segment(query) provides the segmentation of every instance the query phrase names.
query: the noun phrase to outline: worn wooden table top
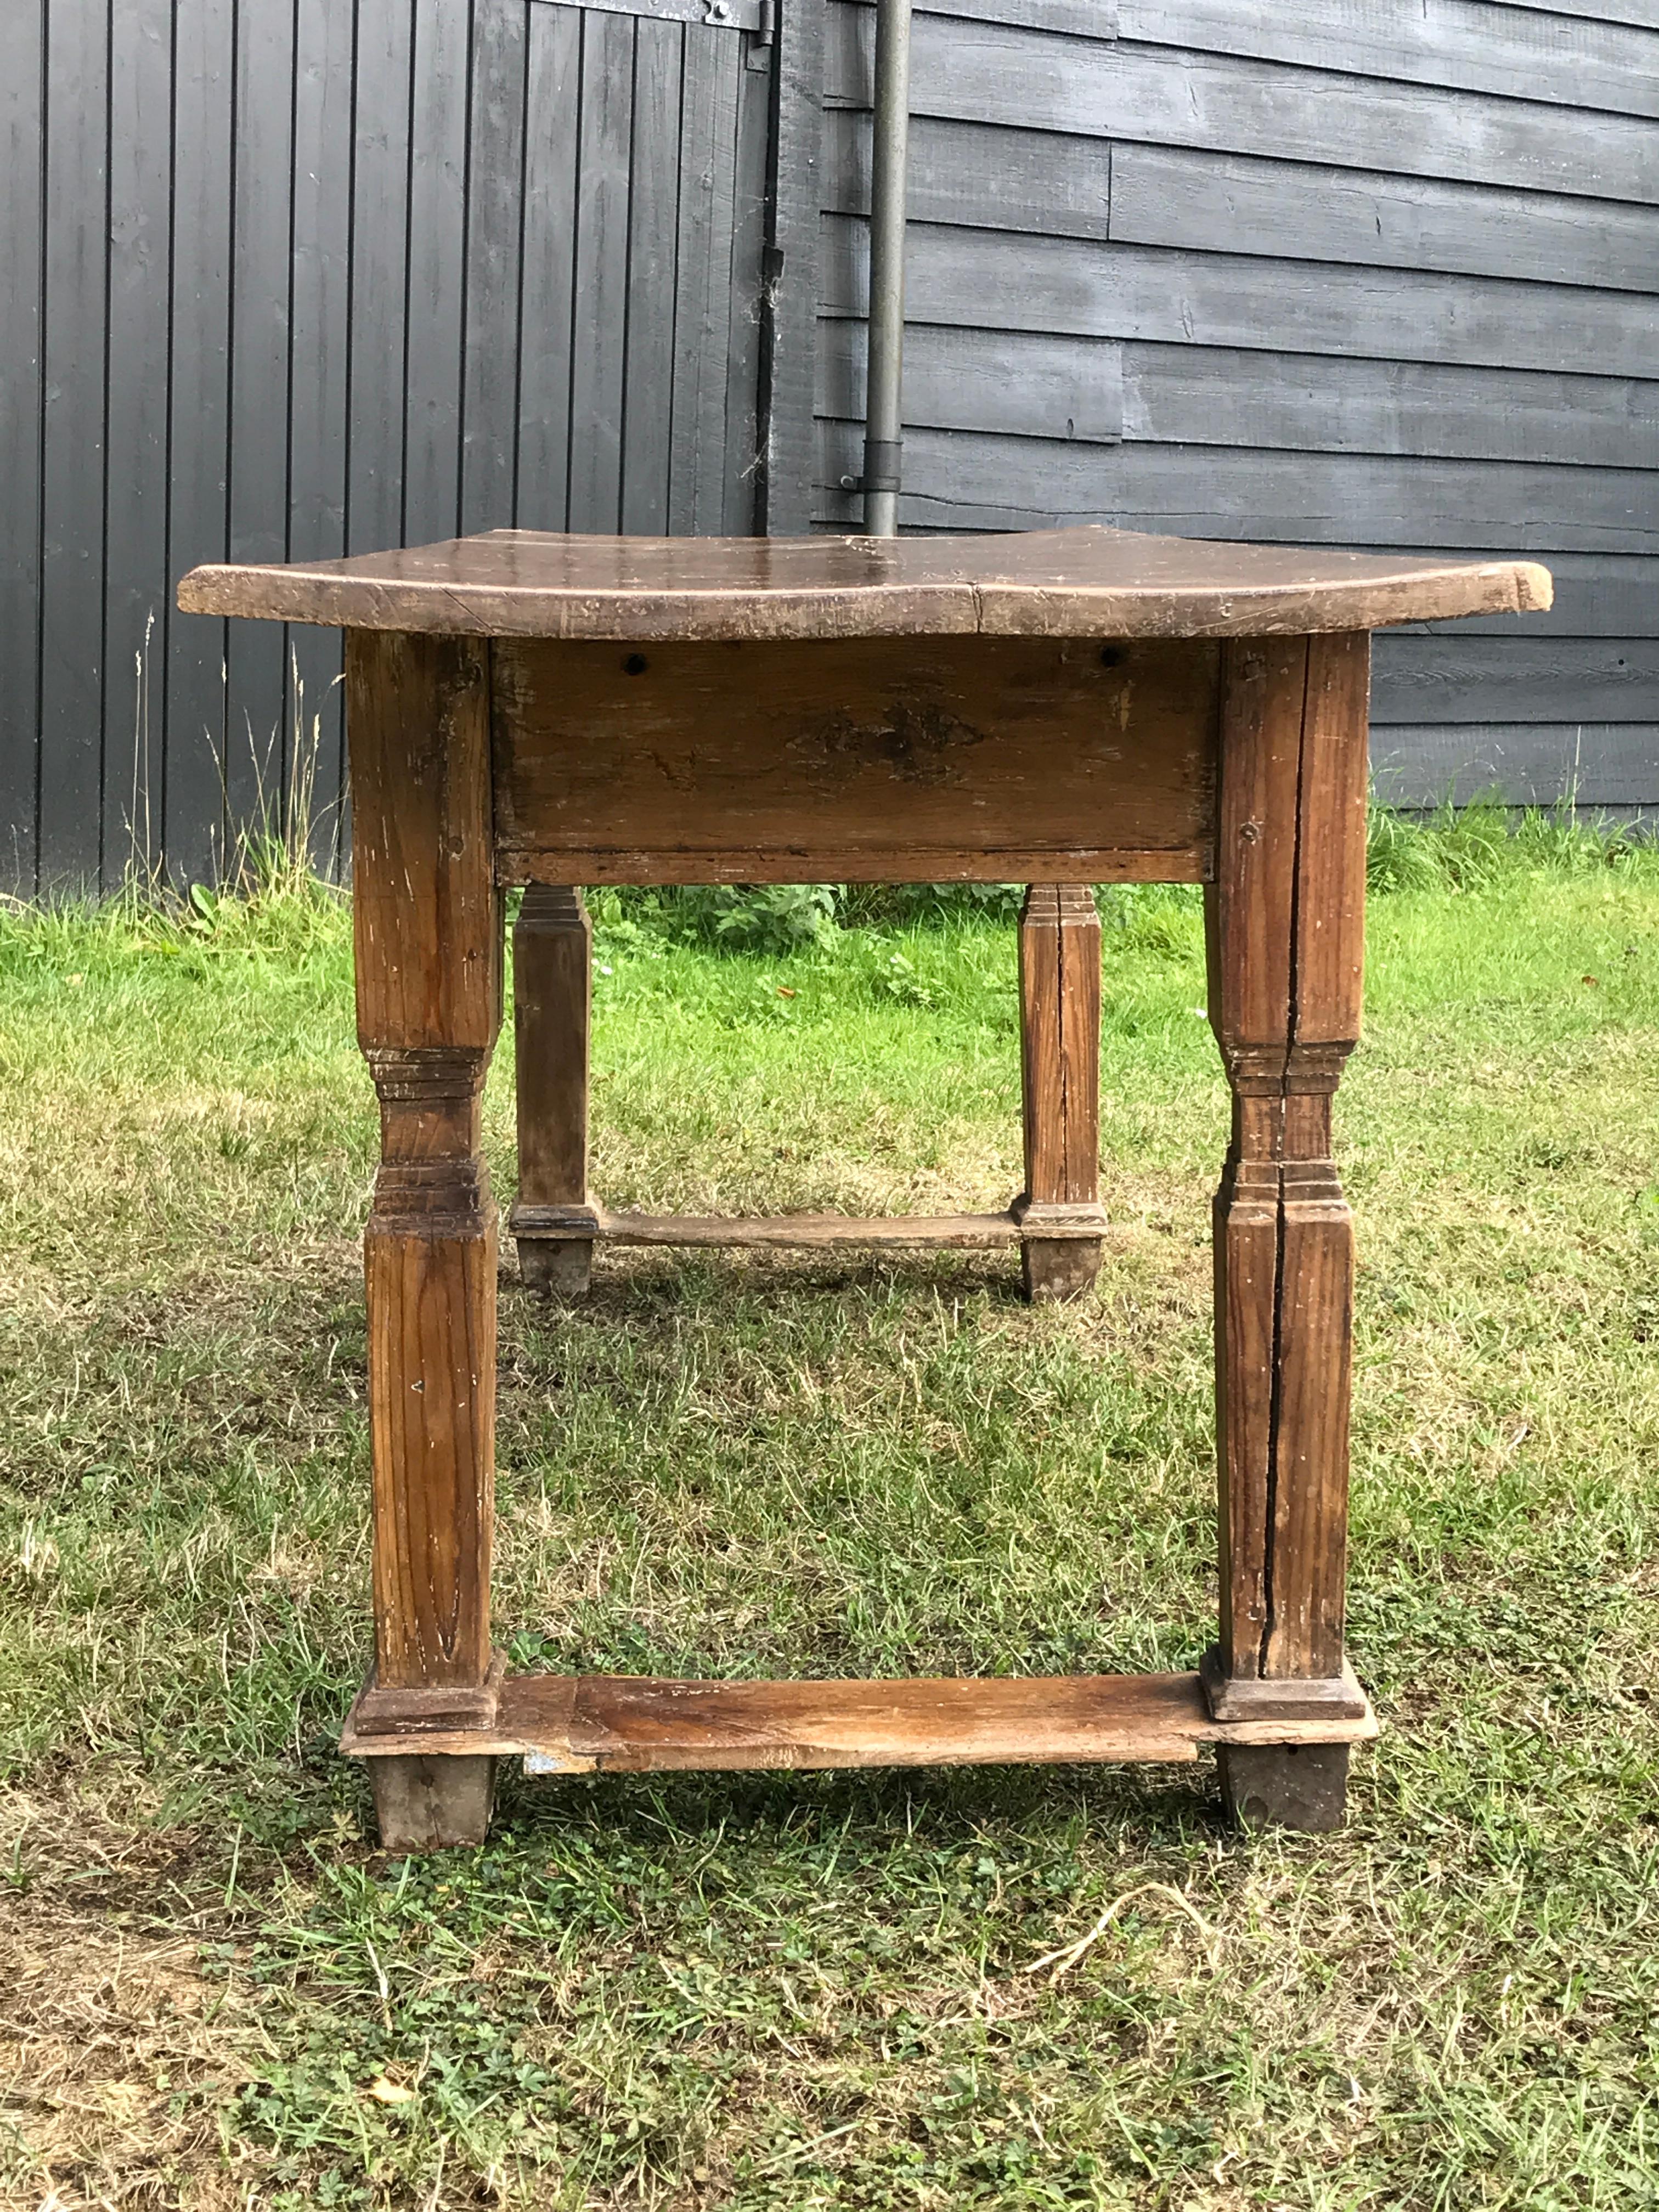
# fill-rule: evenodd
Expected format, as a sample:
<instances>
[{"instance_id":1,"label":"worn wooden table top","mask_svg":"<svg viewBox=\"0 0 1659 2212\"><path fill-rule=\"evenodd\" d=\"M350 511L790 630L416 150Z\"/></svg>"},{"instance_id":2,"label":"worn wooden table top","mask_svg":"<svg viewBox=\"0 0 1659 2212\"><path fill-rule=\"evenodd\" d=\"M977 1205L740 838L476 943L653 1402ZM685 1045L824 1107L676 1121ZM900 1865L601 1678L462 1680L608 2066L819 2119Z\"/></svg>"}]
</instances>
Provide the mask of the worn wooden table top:
<instances>
[{"instance_id":1,"label":"worn wooden table top","mask_svg":"<svg viewBox=\"0 0 1659 2212\"><path fill-rule=\"evenodd\" d=\"M1403 622L1548 608L1553 594L1548 570L1528 561L1462 562L1182 539L1090 526L1011 535L926 538L661 538L501 531L423 547L290 566L239 564L198 567L179 586L183 611L391 631L615 641L784 639L981 633L1002 636L1201 637L1368 629Z\"/></svg>"}]
</instances>

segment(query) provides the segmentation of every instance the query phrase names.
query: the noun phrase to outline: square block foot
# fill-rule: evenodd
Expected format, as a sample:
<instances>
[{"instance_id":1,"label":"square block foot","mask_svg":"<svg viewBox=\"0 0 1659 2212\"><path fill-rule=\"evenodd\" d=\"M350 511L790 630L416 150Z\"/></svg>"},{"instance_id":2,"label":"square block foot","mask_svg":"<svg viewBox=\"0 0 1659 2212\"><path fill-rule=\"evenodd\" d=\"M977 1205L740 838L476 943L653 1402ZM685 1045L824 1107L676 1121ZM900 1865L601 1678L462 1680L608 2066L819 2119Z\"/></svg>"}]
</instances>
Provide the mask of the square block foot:
<instances>
[{"instance_id":1,"label":"square block foot","mask_svg":"<svg viewBox=\"0 0 1659 2212\"><path fill-rule=\"evenodd\" d=\"M1023 1271L1024 1296L1031 1303L1070 1301L1086 1294L1096 1280L1101 1263L1102 1244L1099 1239L1073 1237L1066 1239L1027 1239L1023 1245Z\"/></svg>"},{"instance_id":2,"label":"square block foot","mask_svg":"<svg viewBox=\"0 0 1659 2212\"><path fill-rule=\"evenodd\" d=\"M555 1297L574 1298L586 1296L591 1287L593 1242L584 1238L556 1239L524 1237L517 1243L521 1278L526 1289Z\"/></svg>"},{"instance_id":3,"label":"square block foot","mask_svg":"<svg viewBox=\"0 0 1659 2212\"><path fill-rule=\"evenodd\" d=\"M368 1760L381 1847L390 1852L420 1853L440 1849L480 1844L485 1840L493 1806L496 1761L492 1756L456 1754L379 1755Z\"/></svg>"},{"instance_id":4,"label":"square block foot","mask_svg":"<svg viewBox=\"0 0 1659 2212\"><path fill-rule=\"evenodd\" d=\"M1229 1814L1247 1830L1278 1826L1306 1832L1331 1832L1344 1826L1350 1746L1340 1744L1220 1745L1216 1758L1224 1799Z\"/></svg>"}]
</instances>

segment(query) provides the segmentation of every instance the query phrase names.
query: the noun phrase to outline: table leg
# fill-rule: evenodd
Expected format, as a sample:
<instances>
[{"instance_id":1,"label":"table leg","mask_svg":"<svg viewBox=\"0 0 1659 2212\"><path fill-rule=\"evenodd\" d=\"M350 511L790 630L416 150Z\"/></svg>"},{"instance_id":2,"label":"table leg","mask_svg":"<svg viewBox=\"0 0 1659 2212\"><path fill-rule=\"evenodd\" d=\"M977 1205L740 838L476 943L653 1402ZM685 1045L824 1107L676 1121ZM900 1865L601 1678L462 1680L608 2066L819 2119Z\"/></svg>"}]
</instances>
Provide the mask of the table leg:
<instances>
[{"instance_id":1,"label":"table leg","mask_svg":"<svg viewBox=\"0 0 1659 2212\"><path fill-rule=\"evenodd\" d=\"M1021 1212L1024 1291L1032 1300L1062 1300L1079 1297L1092 1285L1100 1267L1101 1238L1075 1232L1098 1213L1100 926L1092 891L1088 886L1029 886L1019 921L1019 969L1026 1186ZM1041 1234L1045 1218L1052 1231L1065 1226L1072 1235Z\"/></svg>"},{"instance_id":2,"label":"table leg","mask_svg":"<svg viewBox=\"0 0 1659 2212\"><path fill-rule=\"evenodd\" d=\"M587 1211L589 1069L592 982L592 925L580 890L532 884L526 890L514 934L515 1036L518 1113L519 1211L547 1207ZM572 1297L584 1295L590 1286L593 1241L591 1237L553 1238L524 1231L518 1235L519 1265L526 1286Z\"/></svg>"},{"instance_id":3,"label":"table leg","mask_svg":"<svg viewBox=\"0 0 1659 2212\"><path fill-rule=\"evenodd\" d=\"M381 1158L365 1241L374 1513L374 1675L357 1703L356 1729L368 1736L417 1725L488 1726L500 1674L491 1650L489 1611L493 1519L497 1234L480 1140L481 1093L500 1018L501 927L493 875L486 646L475 640L352 633L347 645L347 691L353 792L356 951L359 1037L380 1101ZM384 1845L398 1850L482 1840L489 1814L489 1761L380 1754L370 1760Z\"/></svg>"},{"instance_id":4,"label":"table leg","mask_svg":"<svg viewBox=\"0 0 1659 2212\"><path fill-rule=\"evenodd\" d=\"M1210 1013L1233 1093L1232 1137L1215 1212L1221 1617L1219 1645L1205 1664L1206 1687L1217 1720L1314 1718L1364 1710L1344 1658L1353 1230L1331 1153L1332 1097L1359 1030L1365 849L1368 636L1355 635L1237 641L1226 649L1218 871L1207 902ZM1223 1790L1241 1819L1318 1830L1340 1825L1346 1778L1346 1745L1222 1749Z\"/></svg>"}]
</instances>

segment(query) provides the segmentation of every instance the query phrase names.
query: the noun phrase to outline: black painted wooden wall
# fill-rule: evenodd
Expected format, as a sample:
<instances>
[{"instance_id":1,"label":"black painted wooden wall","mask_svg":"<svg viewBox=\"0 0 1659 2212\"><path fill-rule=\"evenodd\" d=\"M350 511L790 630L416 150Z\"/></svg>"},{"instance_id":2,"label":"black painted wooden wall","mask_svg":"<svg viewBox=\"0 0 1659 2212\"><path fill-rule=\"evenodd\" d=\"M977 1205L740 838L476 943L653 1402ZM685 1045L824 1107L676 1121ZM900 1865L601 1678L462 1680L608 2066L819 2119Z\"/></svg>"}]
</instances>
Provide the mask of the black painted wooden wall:
<instances>
[{"instance_id":1,"label":"black painted wooden wall","mask_svg":"<svg viewBox=\"0 0 1659 2212\"><path fill-rule=\"evenodd\" d=\"M905 524L982 529L1093 519L1152 531L1403 550L1537 552L1557 573L1553 614L1378 641L1373 749L1382 792L1416 803L1498 784L1510 797L1659 807L1659 0L924 0L915 33ZM839 483L860 465L872 8L829 0L818 523L844 528L857 510Z\"/></svg>"},{"instance_id":2,"label":"black painted wooden wall","mask_svg":"<svg viewBox=\"0 0 1659 2212\"><path fill-rule=\"evenodd\" d=\"M0 149L0 889L116 884L135 851L200 877L290 767L297 726L319 722L324 797L338 795L337 644L328 634L176 617L170 586L197 559L317 556L499 525L674 531L848 526L861 398L870 9L861 0L781 0L775 36L758 0L5 0ZM910 527L1016 527L1080 516L1177 532L1413 549L1538 551L1558 570L1551 617L1384 641L1376 661L1377 757L1383 791L1416 802L1499 781L1510 795L1659 806L1659 0L949 0L917 16L907 522Z\"/></svg>"},{"instance_id":3,"label":"black painted wooden wall","mask_svg":"<svg viewBox=\"0 0 1659 2212\"><path fill-rule=\"evenodd\" d=\"M639 532L748 532L769 492L776 526L805 527L806 436L795 496L756 450L763 371L810 427L811 284L805 285L797 364L764 301L763 264L791 217L766 202L779 41L756 36L761 0L729 0L718 24L703 0L599 0L581 8L526 0L5 0L0 102L0 885L25 892L118 883L136 849L184 879L213 873L228 832L286 786L297 737L320 734L320 796L339 794L338 640L331 633L178 616L170 586L200 559L317 557L500 526Z\"/></svg>"}]
</instances>

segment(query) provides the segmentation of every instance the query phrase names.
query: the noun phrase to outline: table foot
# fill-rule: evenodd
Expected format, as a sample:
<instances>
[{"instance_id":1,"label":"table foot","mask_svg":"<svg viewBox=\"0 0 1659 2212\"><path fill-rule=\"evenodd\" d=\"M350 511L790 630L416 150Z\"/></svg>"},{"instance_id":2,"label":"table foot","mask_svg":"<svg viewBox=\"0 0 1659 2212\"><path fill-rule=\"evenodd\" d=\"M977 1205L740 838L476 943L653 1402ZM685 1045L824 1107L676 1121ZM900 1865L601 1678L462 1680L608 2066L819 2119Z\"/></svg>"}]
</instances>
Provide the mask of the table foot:
<instances>
[{"instance_id":1,"label":"table foot","mask_svg":"<svg viewBox=\"0 0 1659 2212\"><path fill-rule=\"evenodd\" d=\"M1248 1831L1274 1826L1317 1834L1340 1830L1345 1823L1349 1744L1244 1745L1234 1743L1218 1746L1217 1762L1224 1804L1230 1815Z\"/></svg>"},{"instance_id":2,"label":"table foot","mask_svg":"<svg viewBox=\"0 0 1659 2212\"><path fill-rule=\"evenodd\" d=\"M1067 1240L1036 1239L1025 1241L1023 1247L1023 1276L1025 1297L1032 1303L1064 1302L1084 1297L1094 1285L1101 1263L1102 1244L1099 1239L1074 1238Z\"/></svg>"},{"instance_id":3,"label":"table foot","mask_svg":"<svg viewBox=\"0 0 1659 2212\"><path fill-rule=\"evenodd\" d=\"M395 1754L368 1760L381 1848L389 1852L417 1853L446 1848L483 1844L493 1808L496 1760L491 1756Z\"/></svg>"},{"instance_id":4,"label":"table foot","mask_svg":"<svg viewBox=\"0 0 1659 2212\"><path fill-rule=\"evenodd\" d=\"M591 1290L593 1247L592 1239L555 1240L525 1237L519 1240L517 1248L522 1279L526 1289L556 1297L575 1298L586 1297Z\"/></svg>"}]
</instances>

